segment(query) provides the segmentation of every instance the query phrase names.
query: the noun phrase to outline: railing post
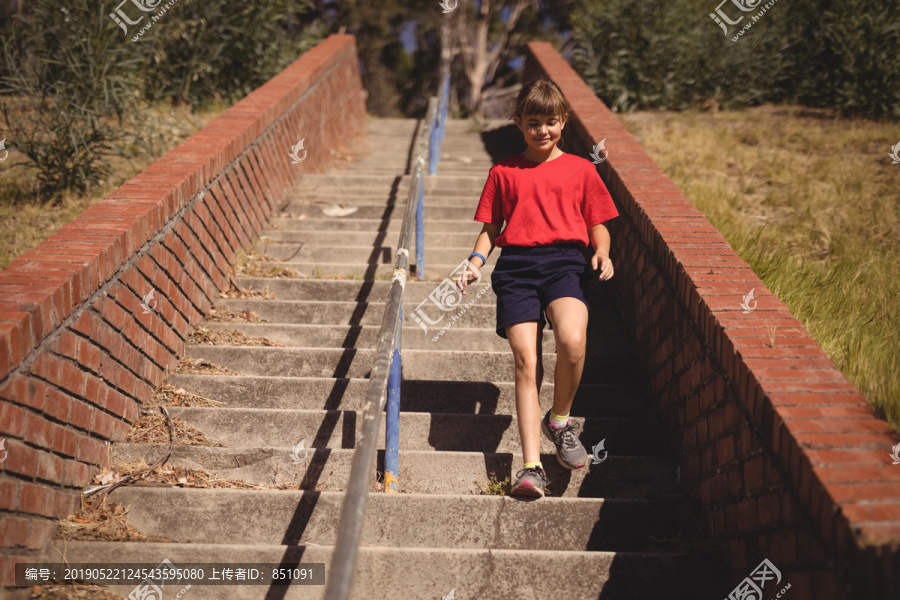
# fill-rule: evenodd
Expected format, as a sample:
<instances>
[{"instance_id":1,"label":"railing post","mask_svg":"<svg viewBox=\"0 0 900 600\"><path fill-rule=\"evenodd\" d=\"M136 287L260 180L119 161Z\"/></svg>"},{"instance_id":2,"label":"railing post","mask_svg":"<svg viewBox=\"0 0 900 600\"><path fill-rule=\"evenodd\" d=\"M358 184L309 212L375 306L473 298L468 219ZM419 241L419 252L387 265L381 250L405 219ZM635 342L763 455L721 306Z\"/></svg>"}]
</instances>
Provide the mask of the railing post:
<instances>
[{"instance_id":1,"label":"railing post","mask_svg":"<svg viewBox=\"0 0 900 600\"><path fill-rule=\"evenodd\" d=\"M401 352L401 342L403 315L402 305L401 304L395 335L394 347L388 383L388 393L386 415L384 493L398 493L399 445L399 425L402 365Z\"/></svg>"}]
</instances>

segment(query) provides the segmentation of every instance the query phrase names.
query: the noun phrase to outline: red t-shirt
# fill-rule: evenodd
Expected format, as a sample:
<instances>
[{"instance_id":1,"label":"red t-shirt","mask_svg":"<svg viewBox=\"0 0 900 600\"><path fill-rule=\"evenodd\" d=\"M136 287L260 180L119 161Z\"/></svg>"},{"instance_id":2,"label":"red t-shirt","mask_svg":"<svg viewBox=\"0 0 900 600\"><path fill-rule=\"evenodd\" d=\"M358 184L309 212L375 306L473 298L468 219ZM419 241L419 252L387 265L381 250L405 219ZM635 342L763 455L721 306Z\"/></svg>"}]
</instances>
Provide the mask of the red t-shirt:
<instances>
[{"instance_id":1,"label":"red t-shirt","mask_svg":"<svg viewBox=\"0 0 900 600\"><path fill-rule=\"evenodd\" d=\"M475 222L507 224L495 241L496 246L532 246L576 242L583 251L590 242L588 232L591 227L615 217L619 214L607 189L591 161L569 153L564 154L548 162L537 163L517 154L501 161L491 168L474 217Z\"/></svg>"}]
</instances>

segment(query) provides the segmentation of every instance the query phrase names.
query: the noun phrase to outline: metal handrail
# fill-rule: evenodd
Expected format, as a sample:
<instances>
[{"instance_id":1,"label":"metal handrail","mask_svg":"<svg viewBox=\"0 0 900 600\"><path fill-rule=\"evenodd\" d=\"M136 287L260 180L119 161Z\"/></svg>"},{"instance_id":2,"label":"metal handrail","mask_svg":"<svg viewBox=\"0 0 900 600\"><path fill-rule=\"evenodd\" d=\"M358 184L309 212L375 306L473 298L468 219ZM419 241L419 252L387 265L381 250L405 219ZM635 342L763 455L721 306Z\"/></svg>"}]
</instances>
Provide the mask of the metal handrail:
<instances>
[{"instance_id":1,"label":"metal handrail","mask_svg":"<svg viewBox=\"0 0 900 600\"><path fill-rule=\"evenodd\" d=\"M429 150L429 175L437 175L437 165L440 160L441 147L445 134L445 123L447 114L450 77L449 68L444 66L445 71L442 75L439 90L440 101L438 114L439 120L438 125L431 130ZM423 280L425 275L424 264L424 187L420 190L416 218L416 254L417 280Z\"/></svg>"},{"instance_id":2,"label":"metal handrail","mask_svg":"<svg viewBox=\"0 0 900 600\"><path fill-rule=\"evenodd\" d=\"M450 74L447 72L442 74L439 92L439 113L440 117L438 127L433 130L431 134L431 142L429 158L429 175L433 175L437 174L437 166L440 160L441 152L441 144L445 135L445 125L447 109L449 89L449 80Z\"/></svg>"},{"instance_id":3,"label":"metal handrail","mask_svg":"<svg viewBox=\"0 0 900 600\"><path fill-rule=\"evenodd\" d=\"M362 428L357 438L347 490L344 497L337 538L325 589L325 600L344 600L349 591L358 548L369 484L376 454L376 438L388 390L389 371L394 358L400 358L395 344L399 341L401 325L403 295L409 267L410 226L419 203L414 201L424 185L424 175L426 144L438 111L437 98L430 97L428 107L428 115L415 152L415 165L394 264L392 281L379 334L363 413Z\"/></svg>"}]
</instances>

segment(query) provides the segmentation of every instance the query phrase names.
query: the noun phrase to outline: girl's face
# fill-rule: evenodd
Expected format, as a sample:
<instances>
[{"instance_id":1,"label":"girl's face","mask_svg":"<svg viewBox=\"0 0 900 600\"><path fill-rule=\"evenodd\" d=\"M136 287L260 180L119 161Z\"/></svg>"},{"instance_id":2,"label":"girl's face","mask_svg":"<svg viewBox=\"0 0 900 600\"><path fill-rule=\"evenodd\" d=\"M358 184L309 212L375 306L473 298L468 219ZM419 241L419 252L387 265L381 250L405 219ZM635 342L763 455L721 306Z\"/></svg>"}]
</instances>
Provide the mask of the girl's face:
<instances>
[{"instance_id":1,"label":"girl's face","mask_svg":"<svg viewBox=\"0 0 900 600\"><path fill-rule=\"evenodd\" d=\"M535 152L550 152L558 142L561 136L561 132L565 123L567 115L563 115L561 119L557 116L527 114L523 120L514 116L514 121L523 133L526 142Z\"/></svg>"}]
</instances>

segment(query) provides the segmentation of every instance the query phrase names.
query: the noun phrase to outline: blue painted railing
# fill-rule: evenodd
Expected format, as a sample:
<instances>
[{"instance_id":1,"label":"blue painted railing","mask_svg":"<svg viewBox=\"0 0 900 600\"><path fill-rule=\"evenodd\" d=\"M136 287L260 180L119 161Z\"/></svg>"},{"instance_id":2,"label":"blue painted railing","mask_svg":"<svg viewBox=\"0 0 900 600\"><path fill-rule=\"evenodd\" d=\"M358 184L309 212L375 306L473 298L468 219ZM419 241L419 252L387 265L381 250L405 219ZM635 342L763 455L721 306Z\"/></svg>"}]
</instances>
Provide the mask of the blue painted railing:
<instances>
[{"instance_id":1,"label":"blue painted railing","mask_svg":"<svg viewBox=\"0 0 900 600\"><path fill-rule=\"evenodd\" d=\"M437 166L440 159L442 142L445 135L445 125L448 107L449 86L450 76L448 71L442 78L439 90L439 102L437 124L432 123L429 147L429 167L428 174L432 176L437 174ZM416 261L417 279L424 280L424 185L419 192L416 216Z\"/></svg>"}]
</instances>

